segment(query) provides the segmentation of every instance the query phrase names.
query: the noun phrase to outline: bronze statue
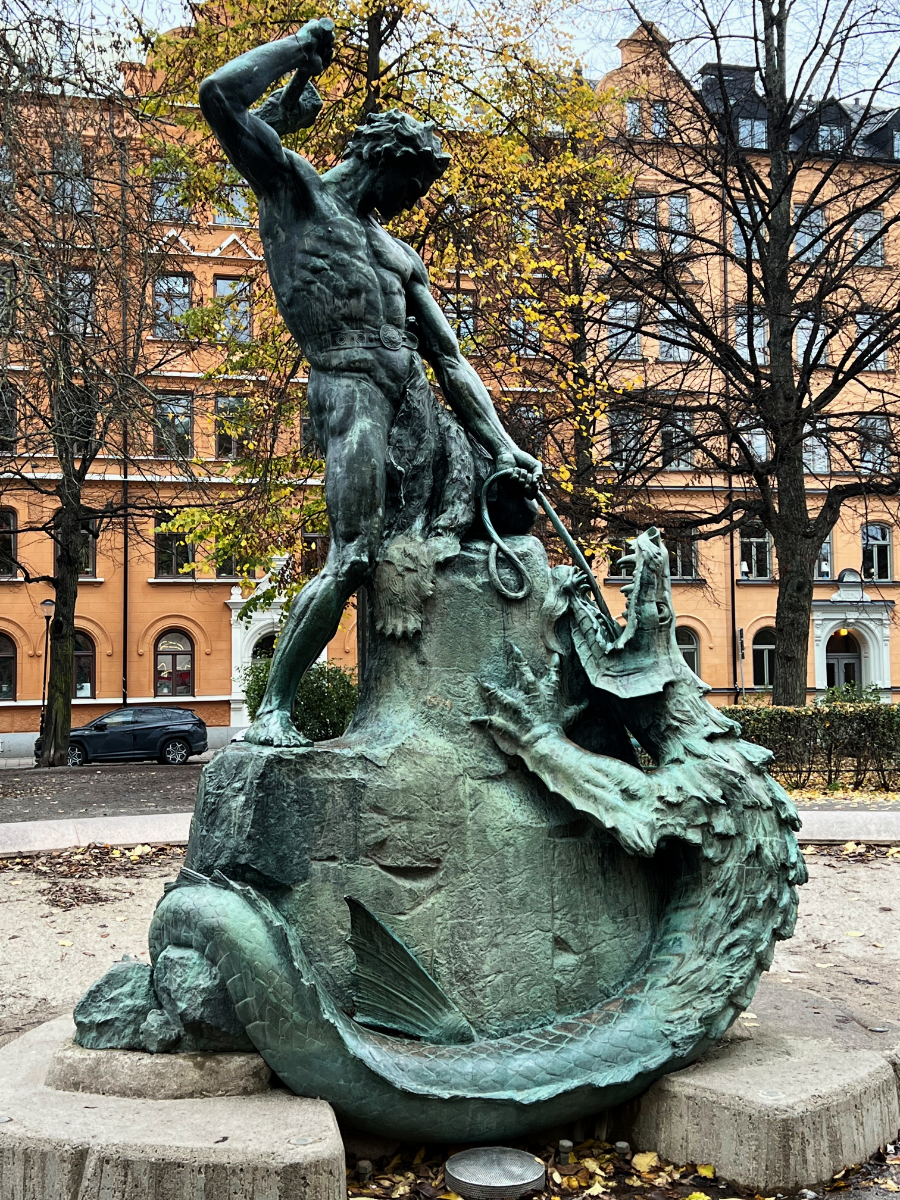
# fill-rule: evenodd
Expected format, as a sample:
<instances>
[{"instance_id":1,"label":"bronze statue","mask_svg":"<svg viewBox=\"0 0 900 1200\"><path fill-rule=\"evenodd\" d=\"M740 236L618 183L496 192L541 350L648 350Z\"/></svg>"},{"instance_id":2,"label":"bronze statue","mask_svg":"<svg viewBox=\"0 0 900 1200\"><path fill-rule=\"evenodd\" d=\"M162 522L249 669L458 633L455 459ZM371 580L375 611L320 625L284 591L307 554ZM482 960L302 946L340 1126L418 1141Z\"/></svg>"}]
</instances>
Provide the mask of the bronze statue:
<instances>
[{"instance_id":1,"label":"bronze statue","mask_svg":"<svg viewBox=\"0 0 900 1200\"><path fill-rule=\"evenodd\" d=\"M533 494L542 467L514 444L501 425L484 384L462 356L455 335L432 295L423 261L408 245L385 232L375 216L387 221L419 202L450 162L430 126L397 111L371 115L352 137L345 160L321 175L303 157L283 147L277 132L311 125L322 104L309 81L329 65L334 47L333 21L311 20L294 36L247 52L217 71L200 86L201 109L236 169L247 179L259 200L259 226L272 286L284 321L309 360L308 406L313 428L326 456L325 489L331 544L324 568L296 598L279 639L264 699L246 740L265 745L309 745L289 719L299 680L336 632L345 605L375 565L385 527L387 464L391 431L405 395L425 384L422 357L432 366L445 397L467 431L492 455L497 469L511 468L519 485ZM277 79L295 71L291 84L254 113L250 108ZM406 328L412 318L416 335Z\"/></svg>"}]
</instances>

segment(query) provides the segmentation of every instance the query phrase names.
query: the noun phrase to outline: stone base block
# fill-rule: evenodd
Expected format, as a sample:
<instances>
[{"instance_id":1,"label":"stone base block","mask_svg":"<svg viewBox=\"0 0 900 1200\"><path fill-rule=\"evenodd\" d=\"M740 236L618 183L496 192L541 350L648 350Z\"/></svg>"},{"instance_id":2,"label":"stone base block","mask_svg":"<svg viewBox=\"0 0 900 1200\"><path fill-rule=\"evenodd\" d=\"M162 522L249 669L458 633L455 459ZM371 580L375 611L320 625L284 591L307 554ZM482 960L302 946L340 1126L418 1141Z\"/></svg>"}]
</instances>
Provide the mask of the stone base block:
<instances>
[{"instance_id":1,"label":"stone base block","mask_svg":"<svg viewBox=\"0 0 900 1200\"><path fill-rule=\"evenodd\" d=\"M185 1099L140 1099L50 1088L45 1084L55 1051L75 1032L69 1017L44 1024L0 1049L0 1197L4 1200L191 1200L325 1200L342 1200L346 1196L344 1150L332 1108L323 1101L299 1098L279 1088L254 1095Z\"/></svg>"},{"instance_id":2,"label":"stone base block","mask_svg":"<svg viewBox=\"0 0 900 1200\"><path fill-rule=\"evenodd\" d=\"M153 1054L123 1050L87 1050L68 1040L57 1048L52 1057L45 1081L47 1087L57 1090L156 1100L253 1095L269 1091L272 1072L259 1054L252 1053L229 1053Z\"/></svg>"},{"instance_id":3,"label":"stone base block","mask_svg":"<svg viewBox=\"0 0 900 1200\"><path fill-rule=\"evenodd\" d=\"M729 1039L701 1061L654 1084L637 1104L637 1114L629 1123L630 1141L640 1149L653 1149L672 1162L714 1163L719 1176L765 1195L815 1186L849 1165L861 1162L896 1135L900 1120L897 1079L886 1055L870 1049L848 1049L821 1040L754 1031L752 1039Z\"/></svg>"}]
</instances>

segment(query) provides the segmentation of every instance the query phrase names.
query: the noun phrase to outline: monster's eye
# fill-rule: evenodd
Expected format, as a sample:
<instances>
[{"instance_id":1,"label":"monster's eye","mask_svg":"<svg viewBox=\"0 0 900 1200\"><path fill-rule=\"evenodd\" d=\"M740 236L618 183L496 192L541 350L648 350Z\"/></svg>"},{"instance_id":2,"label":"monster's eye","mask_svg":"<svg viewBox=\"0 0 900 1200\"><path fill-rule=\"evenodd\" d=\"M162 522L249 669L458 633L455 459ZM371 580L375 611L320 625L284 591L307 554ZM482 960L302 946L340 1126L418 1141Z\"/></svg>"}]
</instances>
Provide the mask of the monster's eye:
<instances>
[{"instance_id":1,"label":"monster's eye","mask_svg":"<svg viewBox=\"0 0 900 1200\"><path fill-rule=\"evenodd\" d=\"M673 616L673 611L664 601L657 601L657 614L659 622L661 625L669 622Z\"/></svg>"}]
</instances>

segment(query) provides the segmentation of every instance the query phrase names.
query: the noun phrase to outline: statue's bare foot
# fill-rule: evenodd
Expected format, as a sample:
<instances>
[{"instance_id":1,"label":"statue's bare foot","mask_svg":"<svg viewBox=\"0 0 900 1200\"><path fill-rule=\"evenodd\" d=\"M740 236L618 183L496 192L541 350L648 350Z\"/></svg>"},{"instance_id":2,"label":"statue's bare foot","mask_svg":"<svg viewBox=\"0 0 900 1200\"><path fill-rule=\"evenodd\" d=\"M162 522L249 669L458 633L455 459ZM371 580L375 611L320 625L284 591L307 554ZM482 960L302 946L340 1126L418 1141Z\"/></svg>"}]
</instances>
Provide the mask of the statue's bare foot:
<instances>
[{"instance_id":1,"label":"statue's bare foot","mask_svg":"<svg viewBox=\"0 0 900 1200\"><path fill-rule=\"evenodd\" d=\"M294 747L310 747L314 743L298 731L291 720L289 713L279 708L263 713L259 713L244 735L244 741L263 746Z\"/></svg>"}]
</instances>

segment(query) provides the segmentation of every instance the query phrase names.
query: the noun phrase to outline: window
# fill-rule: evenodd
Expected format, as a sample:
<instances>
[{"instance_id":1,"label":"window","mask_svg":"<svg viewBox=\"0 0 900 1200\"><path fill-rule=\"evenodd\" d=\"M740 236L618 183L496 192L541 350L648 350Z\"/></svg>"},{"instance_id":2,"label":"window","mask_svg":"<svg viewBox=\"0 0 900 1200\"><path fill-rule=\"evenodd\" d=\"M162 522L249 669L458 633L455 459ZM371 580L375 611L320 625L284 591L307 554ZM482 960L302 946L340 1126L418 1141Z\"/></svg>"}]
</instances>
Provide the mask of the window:
<instances>
[{"instance_id":1,"label":"window","mask_svg":"<svg viewBox=\"0 0 900 1200\"><path fill-rule=\"evenodd\" d=\"M752 644L753 686L759 688L772 688L775 670L775 630L771 628L766 628L757 632L754 636Z\"/></svg>"},{"instance_id":2,"label":"window","mask_svg":"<svg viewBox=\"0 0 900 1200\"><path fill-rule=\"evenodd\" d=\"M76 336L84 336L91 332L94 314L94 274L89 268L65 271L61 278L61 308L59 330L66 329Z\"/></svg>"},{"instance_id":3,"label":"window","mask_svg":"<svg viewBox=\"0 0 900 1200\"><path fill-rule=\"evenodd\" d=\"M474 292L457 291L444 296L443 311L448 321L460 341L474 340L477 330L477 313L476 298Z\"/></svg>"},{"instance_id":4,"label":"window","mask_svg":"<svg viewBox=\"0 0 900 1200\"><path fill-rule=\"evenodd\" d=\"M768 141L766 117L739 117L737 123L738 145L744 148L757 149L766 149Z\"/></svg>"},{"instance_id":5,"label":"window","mask_svg":"<svg viewBox=\"0 0 900 1200\"><path fill-rule=\"evenodd\" d=\"M216 278L214 284L216 300L222 307L224 337L240 342L248 342L251 337L251 298L249 281L245 279L223 278Z\"/></svg>"},{"instance_id":6,"label":"window","mask_svg":"<svg viewBox=\"0 0 900 1200\"><path fill-rule=\"evenodd\" d=\"M12 509L0 509L0 578L15 578L17 574L17 515Z\"/></svg>"},{"instance_id":7,"label":"window","mask_svg":"<svg viewBox=\"0 0 900 1200\"><path fill-rule=\"evenodd\" d=\"M16 674L17 658L16 645L10 637L4 634L0 634L0 700L14 700L16 696Z\"/></svg>"},{"instance_id":8,"label":"window","mask_svg":"<svg viewBox=\"0 0 900 1200\"><path fill-rule=\"evenodd\" d=\"M626 223L627 213L625 201L620 199L608 200L605 213L606 231L610 246L615 250L623 250L627 244L627 227Z\"/></svg>"},{"instance_id":9,"label":"window","mask_svg":"<svg viewBox=\"0 0 900 1200\"><path fill-rule=\"evenodd\" d=\"M172 531L163 531L157 528L155 532L155 575L159 578L193 578L193 569L189 572L183 570L193 559L193 548L183 533ZM171 519L170 514L160 513L157 518L157 525L162 525Z\"/></svg>"},{"instance_id":10,"label":"window","mask_svg":"<svg viewBox=\"0 0 900 1200\"><path fill-rule=\"evenodd\" d=\"M246 450L246 445L239 429L240 417L244 410L246 402L246 398L221 396L216 398L216 459L232 459L242 457Z\"/></svg>"},{"instance_id":11,"label":"window","mask_svg":"<svg viewBox=\"0 0 900 1200\"><path fill-rule=\"evenodd\" d=\"M524 299L512 299L509 323L510 347L514 353L522 355L536 355L540 353L541 347L541 332L539 326L535 323L533 313L529 312L531 302Z\"/></svg>"},{"instance_id":12,"label":"window","mask_svg":"<svg viewBox=\"0 0 900 1200\"><path fill-rule=\"evenodd\" d=\"M14 267L10 264L0 264L0 336L9 336L14 332L16 311L16 277Z\"/></svg>"},{"instance_id":13,"label":"window","mask_svg":"<svg viewBox=\"0 0 900 1200\"><path fill-rule=\"evenodd\" d=\"M757 309L751 311L745 308L735 310L735 343L737 351L746 359L763 365L767 362L768 342L766 317Z\"/></svg>"},{"instance_id":14,"label":"window","mask_svg":"<svg viewBox=\"0 0 900 1200\"><path fill-rule=\"evenodd\" d=\"M216 206L214 213L214 223L218 225L227 225L247 227L251 225L251 196L249 188L241 182L235 181L227 181L220 192L224 203L220 206Z\"/></svg>"},{"instance_id":15,"label":"window","mask_svg":"<svg viewBox=\"0 0 900 1200\"><path fill-rule=\"evenodd\" d=\"M96 522L92 520L86 520L82 524L79 553L79 578L96 578L96 559L97 529ZM54 570L58 570L58 542L54 539Z\"/></svg>"},{"instance_id":16,"label":"window","mask_svg":"<svg viewBox=\"0 0 900 1200\"><path fill-rule=\"evenodd\" d=\"M93 191L92 182L86 173L82 149L77 143L69 143L55 149L53 153L54 193L54 205L57 209L80 215L90 213L93 206Z\"/></svg>"},{"instance_id":17,"label":"window","mask_svg":"<svg viewBox=\"0 0 900 1200\"><path fill-rule=\"evenodd\" d=\"M637 327L640 320L640 306L638 301L617 301L609 305L607 312L607 338L609 354L613 360L639 360L641 356L641 335Z\"/></svg>"},{"instance_id":18,"label":"window","mask_svg":"<svg viewBox=\"0 0 900 1200\"><path fill-rule=\"evenodd\" d=\"M834 578L833 563L833 544L831 532L822 544L818 555L814 570L814 578L819 579L828 580Z\"/></svg>"},{"instance_id":19,"label":"window","mask_svg":"<svg viewBox=\"0 0 900 1200\"><path fill-rule=\"evenodd\" d=\"M155 160L151 167L151 214L153 220L162 222L166 221L183 222L189 220L190 210L184 199L182 190L185 179L183 172L167 168L161 160Z\"/></svg>"},{"instance_id":20,"label":"window","mask_svg":"<svg viewBox=\"0 0 900 1200\"><path fill-rule=\"evenodd\" d=\"M816 146L819 151L825 153L838 153L843 150L845 139L845 127L838 124L824 123L819 125L817 132Z\"/></svg>"},{"instance_id":21,"label":"window","mask_svg":"<svg viewBox=\"0 0 900 1200\"><path fill-rule=\"evenodd\" d=\"M168 457L189 456L192 451L192 407L191 396L186 394L162 394L156 396L154 406L154 452L157 457Z\"/></svg>"},{"instance_id":22,"label":"window","mask_svg":"<svg viewBox=\"0 0 900 1200\"><path fill-rule=\"evenodd\" d=\"M14 454L16 450L17 434L17 400L15 391L11 385L0 383L0 454Z\"/></svg>"},{"instance_id":23,"label":"window","mask_svg":"<svg viewBox=\"0 0 900 1200\"><path fill-rule=\"evenodd\" d=\"M757 238L761 236L759 219L750 204L739 202L736 206L737 211L733 215L733 243L735 256L740 259L753 258L756 249Z\"/></svg>"},{"instance_id":24,"label":"window","mask_svg":"<svg viewBox=\"0 0 900 1200\"><path fill-rule=\"evenodd\" d=\"M669 107L667 102L663 101L657 101L652 104L652 127L653 137L659 139L664 139L668 137L669 131Z\"/></svg>"},{"instance_id":25,"label":"window","mask_svg":"<svg viewBox=\"0 0 900 1200\"><path fill-rule=\"evenodd\" d=\"M533 194L527 193L522 193L517 196L512 216L515 230L520 239L531 242L538 230L540 215L540 211Z\"/></svg>"},{"instance_id":26,"label":"window","mask_svg":"<svg viewBox=\"0 0 900 1200\"><path fill-rule=\"evenodd\" d=\"M232 553L223 560L216 563L216 578L234 579L239 577L236 562L236 556Z\"/></svg>"},{"instance_id":27,"label":"window","mask_svg":"<svg viewBox=\"0 0 900 1200\"><path fill-rule=\"evenodd\" d=\"M887 416L863 416L858 421L860 469L864 473L889 471L891 461L890 444L890 426Z\"/></svg>"},{"instance_id":28,"label":"window","mask_svg":"<svg viewBox=\"0 0 900 1200\"><path fill-rule=\"evenodd\" d=\"M0 194L7 195L13 190L15 183L15 178L11 155L8 146L4 145L0 145Z\"/></svg>"},{"instance_id":29,"label":"window","mask_svg":"<svg viewBox=\"0 0 900 1200\"><path fill-rule=\"evenodd\" d=\"M642 106L640 101L636 100L630 100L625 103L626 127L626 134L630 137L642 137Z\"/></svg>"},{"instance_id":30,"label":"window","mask_svg":"<svg viewBox=\"0 0 900 1200\"><path fill-rule=\"evenodd\" d=\"M806 262L817 261L824 249L825 212L821 207L807 210L805 204L794 204L795 233L794 238L794 250L797 258Z\"/></svg>"},{"instance_id":31,"label":"window","mask_svg":"<svg viewBox=\"0 0 900 1200\"><path fill-rule=\"evenodd\" d=\"M74 698L91 698L95 696L95 647L92 639L85 633L76 631L74 637L73 690L72 694Z\"/></svg>"},{"instance_id":32,"label":"window","mask_svg":"<svg viewBox=\"0 0 900 1200\"><path fill-rule=\"evenodd\" d=\"M892 139L893 149L893 157L896 159L900 159L900 130L894 130Z\"/></svg>"},{"instance_id":33,"label":"window","mask_svg":"<svg viewBox=\"0 0 900 1200\"><path fill-rule=\"evenodd\" d=\"M769 579L773 575L770 537L763 525L758 522L752 522L742 527L740 537L740 569L741 577L747 579Z\"/></svg>"},{"instance_id":34,"label":"window","mask_svg":"<svg viewBox=\"0 0 900 1200\"><path fill-rule=\"evenodd\" d=\"M867 524L862 527L861 535L862 543L862 574L864 579L877 581L892 580L891 530L889 526L882 524Z\"/></svg>"},{"instance_id":35,"label":"window","mask_svg":"<svg viewBox=\"0 0 900 1200\"><path fill-rule=\"evenodd\" d=\"M251 654L252 660L271 659L275 651L276 635L273 633L262 636L254 645Z\"/></svg>"},{"instance_id":36,"label":"window","mask_svg":"<svg viewBox=\"0 0 900 1200\"><path fill-rule=\"evenodd\" d=\"M642 251L652 253L659 250L658 198L654 196L639 196L636 201L636 216L637 248Z\"/></svg>"},{"instance_id":37,"label":"window","mask_svg":"<svg viewBox=\"0 0 900 1200\"><path fill-rule=\"evenodd\" d=\"M699 648L699 638L693 630L683 626L678 626L675 631L676 643L687 666L698 676L700 671Z\"/></svg>"},{"instance_id":38,"label":"window","mask_svg":"<svg viewBox=\"0 0 900 1200\"><path fill-rule=\"evenodd\" d=\"M540 408L530 404L510 404L507 410L510 430L513 439L520 448L540 459L543 453L546 436L545 415Z\"/></svg>"},{"instance_id":39,"label":"window","mask_svg":"<svg viewBox=\"0 0 900 1200\"><path fill-rule=\"evenodd\" d=\"M884 329L879 329L883 316L877 312L856 313L857 340L857 357L863 360L862 370L888 370L887 348L883 341Z\"/></svg>"},{"instance_id":40,"label":"window","mask_svg":"<svg viewBox=\"0 0 900 1200\"><path fill-rule=\"evenodd\" d=\"M868 266L884 266L883 214L879 209L861 215L853 223L853 247L855 252L859 254L858 264Z\"/></svg>"},{"instance_id":41,"label":"window","mask_svg":"<svg viewBox=\"0 0 900 1200\"><path fill-rule=\"evenodd\" d=\"M676 194L668 198L669 223L670 249L672 254L681 254L687 251L690 245L689 229L690 219L689 196L685 194Z\"/></svg>"},{"instance_id":42,"label":"window","mask_svg":"<svg viewBox=\"0 0 900 1200\"><path fill-rule=\"evenodd\" d=\"M795 336L796 354L796 362L801 365L805 364L812 368L818 367L828 364L828 333L824 325L816 317L801 317L797 323Z\"/></svg>"},{"instance_id":43,"label":"window","mask_svg":"<svg viewBox=\"0 0 900 1200\"><path fill-rule=\"evenodd\" d=\"M643 459L645 431L642 416L638 410L621 407L613 407L608 410L608 422L610 445L610 462L616 468L622 470L633 469L641 465Z\"/></svg>"},{"instance_id":44,"label":"window","mask_svg":"<svg viewBox=\"0 0 900 1200\"><path fill-rule=\"evenodd\" d=\"M829 440L827 421L823 421L815 432L808 430L803 443L803 461L805 471L811 474L821 475L830 473L830 463Z\"/></svg>"},{"instance_id":45,"label":"window","mask_svg":"<svg viewBox=\"0 0 900 1200\"><path fill-rule=\"evenodd\" d=\"M682 579L694 579L697 575L697 548L695 538L688 533L673 533L666 534L665 541L669 555L670 576L673 580Z\"/></svg>"},{"instance_id":46,"label":"window","mask_svg":"<svg viewBox=\"0 0 900 1200\"><path fill-rule=\"evenodd\" d=\"M674 312L661 310L659 320L659 360L667 362L688 362L691 358L692 352L684 313L682 309L676 308Z\"/></svg>"},{"instance_id":47,"label":"window","mask_svg":"<svg viewBox=\"0 0 900 1200\"><path fill-rule=\"evenodd\" d=\"M755 462L764 462L769 458L768 435L764 429L754 428L753 429L741 431L751 457Z\"/></svg>"},{"instance_id":48,"label":"window","mask_svg":"<svg viewBox=\"0 0 900 1200\"><path fill-rule=\"evenodd\" d=\"M694 466L693 414L686 412L673 413L661 427L660 431L663 466L671 470L692 470Z\"/></svg>"},{"instance_id":49,"label":"window","mask_svg":"<svg viewBox=\"0 0 900 1200\"><path fill-rule=\"evenodd\" d=\"M166 274L155 277L153 294L153 330L156 337L172 340L181 337L181 327L179 323L190 308L190 278L182 274Z\"/></svg>"},{"instance_id":50,"label":"window","mask_svg":"<svg viewBox=\"0 0 900 1200\"><path fill-rule=\"evenodd\" d=\"M157 640L155 648L155 673L154 696L194 696L194 650L192 641L184 632L172 630L161 635Z\"/></svg>"}]
</instances>

